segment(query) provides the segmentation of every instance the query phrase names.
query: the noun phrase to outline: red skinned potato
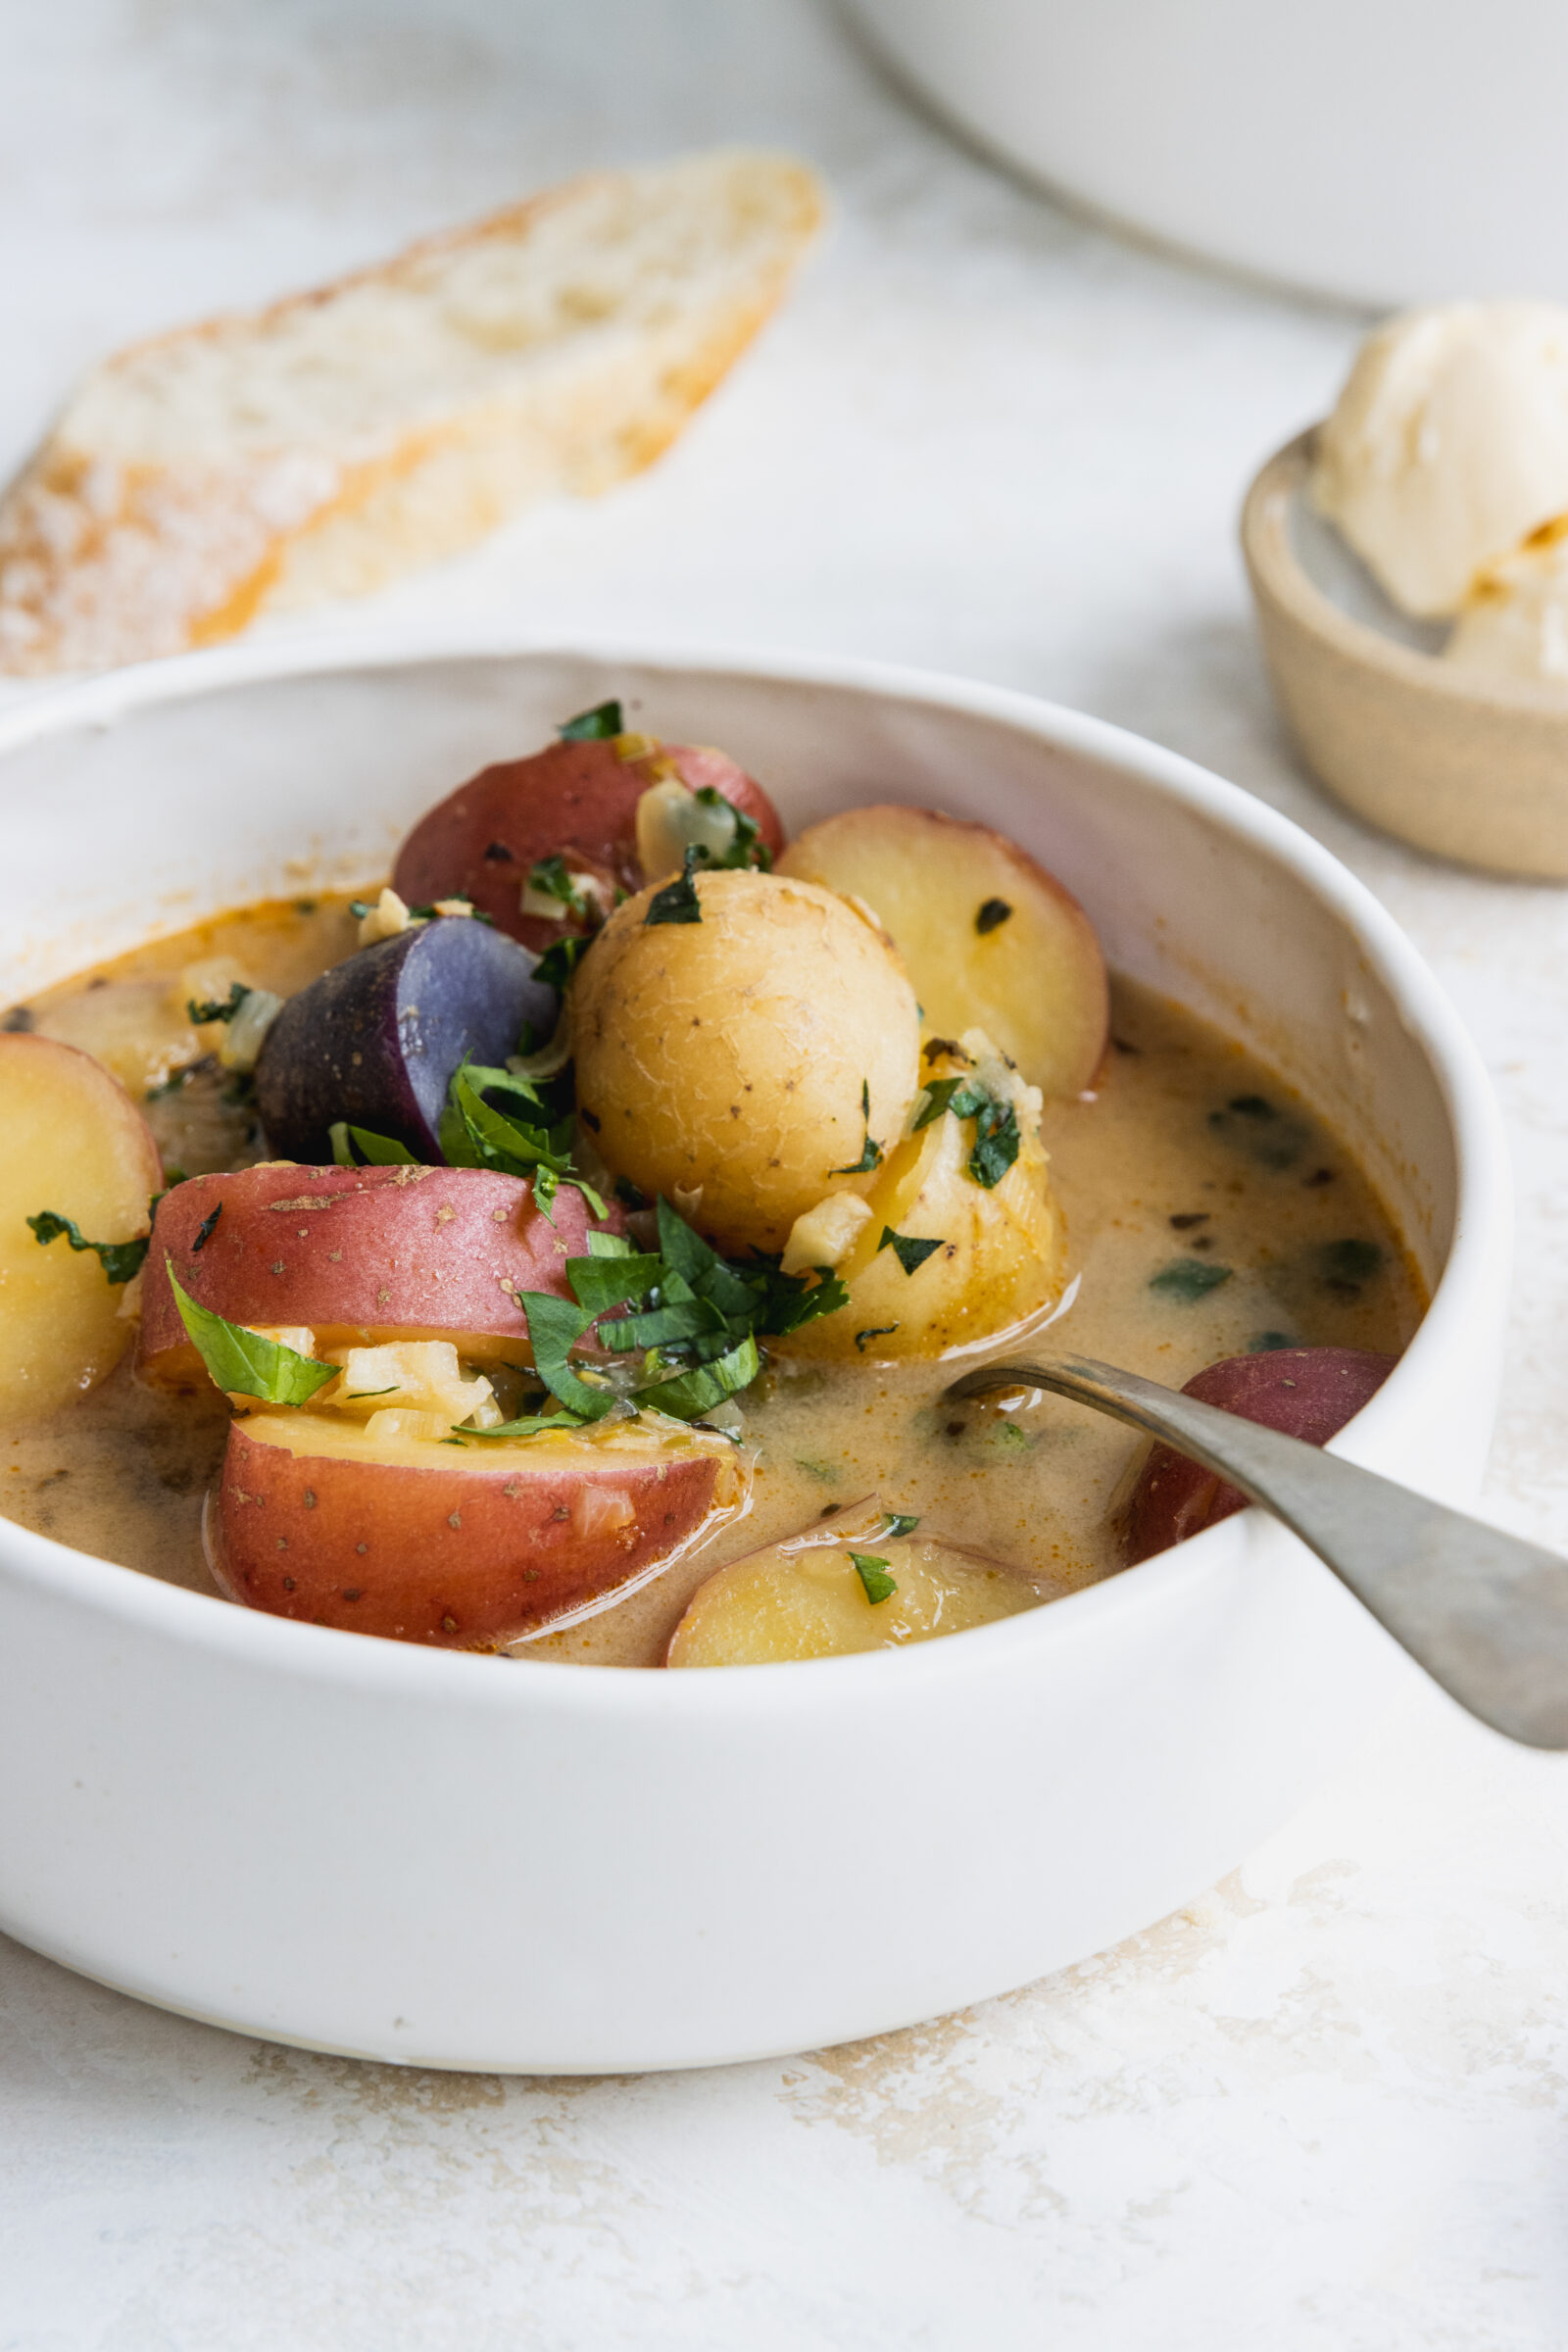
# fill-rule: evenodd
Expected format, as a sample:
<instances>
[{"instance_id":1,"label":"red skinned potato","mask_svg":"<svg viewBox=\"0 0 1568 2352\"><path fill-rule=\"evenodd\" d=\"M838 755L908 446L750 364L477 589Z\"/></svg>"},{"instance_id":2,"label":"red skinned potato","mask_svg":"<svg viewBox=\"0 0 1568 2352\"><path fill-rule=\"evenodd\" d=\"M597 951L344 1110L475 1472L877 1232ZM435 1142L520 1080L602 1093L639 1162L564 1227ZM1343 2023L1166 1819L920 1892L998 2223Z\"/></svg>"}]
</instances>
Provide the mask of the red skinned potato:
<instances>
[{"instance_id":1,"label":"red skinned potato","mask_svg":"<svg viewBox=\"0 0 1568 2352\"><path fill-rule=\"evenodd\" d=\"M167 1274L166 1255L189 1296L230 1320L253 1328L310 1327L322 1350L391 1337L462 1340L465 1355L527 1360L527 1333L518 1291L570 1296L563 1270L567 1256L585 1254L589 1230L622 1232L625 1222L617 1208L598 1221L575 1187L563 1183L552 1205L553 1226L535 1206L528 1182L489 1171L420 1166L322 1167L273 1161L236 1173L201 1175L174 1187L159 1203L145 1271L138 1371L158 1386L206 1386L208 1376L184 1330Z\"/></svg>"},{"instance_id":2,"label":"red skinned potato","mask_svg":"<svg viewBox=\"0 0 1568 2352\"><path fill-rule=\"evenodd\" d=\"M427 1438L377 1440L373 1422L363 1430L315 1413L262 1413L234 1423L205 1522L214 1579L237 1602L308 1622L453 1648L487 1648L525 1636L644 1579L741 1508L750 1475L736 1449L720 1437L664 1424L600 1423L594 1429L448 1447Z\"/></svg>"},{"instance_id":3,"label":"red skinned potato","mask_svg":"<svg viewBox=\"0 0 1568 2352\"><path fill-rule=\"evenodd\" d=\"M1183 1394L1312 1445L1325 1445L1357 1413L1381 1386L1398 1359L1382 1353L1341 1347L1276 1350L1223 1359L1201 1370L1185 1384ZM1162 1444L1152 1448L1123 1520L1123 1545L1128 1565L1145 1560L1246 1507L1246 1498L1239 1490Z\"/></svg>"},{"instance_id":4,"label":"red skinned potato","mask_svg":"<svg viewBox=\"0 0 1568 2352\"><path fill-rule=\"evenodd\" d=\"M558 853L632 895L645 884L637 850L636 816L639 800L655 784L672 777L696 791L711 786L758 824L761 841L777 856L786 839L776 811L763 790L723 753L709 748L661 744L649 737L625 735L610 739L563 740L523 760L489 766L429 810L404 841L394 868L393 888L412 906L462 893L502 930L536 953L587 925L575 915L561 921L520 912L520 896L533 866Z\"/></svg>"}]
</instances>

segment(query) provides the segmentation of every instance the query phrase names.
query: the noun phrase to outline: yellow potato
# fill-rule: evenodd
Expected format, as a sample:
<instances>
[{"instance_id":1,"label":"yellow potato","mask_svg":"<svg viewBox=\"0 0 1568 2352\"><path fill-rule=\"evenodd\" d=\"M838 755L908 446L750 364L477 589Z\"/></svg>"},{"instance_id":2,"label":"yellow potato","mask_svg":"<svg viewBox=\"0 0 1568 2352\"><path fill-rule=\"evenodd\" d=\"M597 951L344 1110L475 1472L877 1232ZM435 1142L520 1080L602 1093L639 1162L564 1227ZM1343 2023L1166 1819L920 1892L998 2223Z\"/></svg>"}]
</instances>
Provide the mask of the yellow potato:
<instances>
[{"instance_id":1,"label":"yellow potato","mask_svg":"<svg viewBox=\"0 0 1568 2352\"><path fill-rule=\"evenodd\" d=\"M1079 904L1056 879L1009 840L984 826L918 808L874 805L827 819L802 833L781 856L778 869L864 901L890 932L906 961L931 1035L953 1037L978 1026L1016 1063L1026 1080L1053 1098L1072 1097L1090 1085L1105 1049L1109 997L1103 958L1096 933Z\"/></svg>"},{"instance_id":2,"label":"yellow potato","mask_svg":"<svg viewBox=\"0 0 1568 2352\"><path fill-rule=\"evenodd\" d=\"M947 1540L916 1531L902 1537L887 1532L896 1522L875 1499L722 1568L698 1588L671 1639L665 1661L670 1668L761 1664L851 1653L925 1641L1016 1614L1054 1596L1054 1588ZM866 1564L869 1590L851 1553ZM873 1600L887 1577L895 1589Z\"/></svg>"},{"instance_id":3,"label":"yellow potato","mask_svg":"<svg viewBox=\"0 0 1568 2352\"><path fill-rule=\"evenodd\" d=\"M1039 1097L1012 1080L1019 1136L1018 1156L994 1188L986 1189L968 1172L977 1135L977 1119L945 1112L898 1146L866 1198L867 1217L834 1269L850 1290L850 1304L773 1345L790 1353L826 1357L928 1356L973 1344L1020 1324L1056 1300L1065 1280L1065 1236L1038 1135ZM994 1054L974 1059L928 1050L928 1077L969 1080L984 1071L999 1088L1011 1077ZM935 1240L939 1245L910 1273L884 1235L890 1230L906 1243ZM982 1050L985 1040L970 1031L964 1042Z\"/></svg>"},{"instance_id":4,"label":"yellow potato","mask_svg":"<svg viewBox=\"0 0 1568 2352\"><path fill-rule=\"evenodd\" d=\"M149 1199L163 1183L158 1152L143 1117L114 1077L98 1061L69 1046L33 1035L0 1034L0 1130L6 1142L0 1160L0 1414L40 1414L90 1389L114 1367L133 1335L134 1325L120 1313L124 1287L110 1285L96 1253L73 1251L64 1237L41 1247L24 1219L47 1209L75 1222L86 1240L120 1243L147 1230Z\"/></svg>"},{"instance_id":5,"label":"yellow potato","mask_svg":"<svg viewBox=\"0 0 1568 2352\"><path fill-rule=\"evenodd\" d=\"M680 1197L694 1224L724 1249L780 1250L796 1218L834 1188L867 1190L875 1175L835 1175L860 1162L867 1134L884 1145L899 1135L919 1083L918 1012L912 991L892 942L860 912L825 889L754 871L720 870L695 876L701 921L648 923L652 890L618 907L582 962L571 992L570 1014L579 1110L608 1167L651 1196Z\"/></svg>"}]
</instances>

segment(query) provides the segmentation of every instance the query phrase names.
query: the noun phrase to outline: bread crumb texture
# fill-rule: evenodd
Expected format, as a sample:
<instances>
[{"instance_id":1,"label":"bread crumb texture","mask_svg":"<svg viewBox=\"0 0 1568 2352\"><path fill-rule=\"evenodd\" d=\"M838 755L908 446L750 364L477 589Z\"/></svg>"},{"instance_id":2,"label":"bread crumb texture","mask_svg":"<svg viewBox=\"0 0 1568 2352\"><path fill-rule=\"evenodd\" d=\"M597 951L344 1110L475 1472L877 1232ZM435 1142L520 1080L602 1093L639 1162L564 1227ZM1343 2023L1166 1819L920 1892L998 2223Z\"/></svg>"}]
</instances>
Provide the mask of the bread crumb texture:
<instances>
[{"instance_id":1,"label":"bread crumb texture","mask_svg":"<svg viewBox=\"0 0 1568 2352\"><path fill-rule=\"evenodd\" d=\"M421 242L390 262L258 312L176 330L115 355L86 381L0 503L0 669L28 674L102 667L178 652L234 635L256 616L370 591L409 569L461 550L547 493L597 494L651 463L670 442L777 305L821 218L821 190L808 169L787 158L730 149L652 169L585 176L468 227Z\"/></svg>"}]
</instances>

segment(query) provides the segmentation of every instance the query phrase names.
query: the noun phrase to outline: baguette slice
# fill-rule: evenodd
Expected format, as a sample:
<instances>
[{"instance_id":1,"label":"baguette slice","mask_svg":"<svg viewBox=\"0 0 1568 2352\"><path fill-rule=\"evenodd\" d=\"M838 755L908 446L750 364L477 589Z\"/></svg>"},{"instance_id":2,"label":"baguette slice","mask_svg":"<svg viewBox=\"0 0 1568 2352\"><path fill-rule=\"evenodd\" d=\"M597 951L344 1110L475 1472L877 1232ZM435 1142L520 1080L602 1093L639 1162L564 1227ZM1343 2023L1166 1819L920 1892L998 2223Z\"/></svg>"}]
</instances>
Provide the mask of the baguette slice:
<instances>
[{"instance_id":1,"label":"baguette slice","mask_svg":"<svg viewBox=\"0 0 1568 2352\"><path fill-rule=\"evenodd\" d=\"M723 150L654 169L584 176L472 226L421 242L385 264L257 312L178 330L116 354L87 380L0 504L0 668L23 673L100 667L180 651L234 635L257 615L365 592L415 566L463 549L543 494L596 494L655 460L776 307L822 216L820 190L808 169L785 157Z\"/></svg>"}]
</instances>

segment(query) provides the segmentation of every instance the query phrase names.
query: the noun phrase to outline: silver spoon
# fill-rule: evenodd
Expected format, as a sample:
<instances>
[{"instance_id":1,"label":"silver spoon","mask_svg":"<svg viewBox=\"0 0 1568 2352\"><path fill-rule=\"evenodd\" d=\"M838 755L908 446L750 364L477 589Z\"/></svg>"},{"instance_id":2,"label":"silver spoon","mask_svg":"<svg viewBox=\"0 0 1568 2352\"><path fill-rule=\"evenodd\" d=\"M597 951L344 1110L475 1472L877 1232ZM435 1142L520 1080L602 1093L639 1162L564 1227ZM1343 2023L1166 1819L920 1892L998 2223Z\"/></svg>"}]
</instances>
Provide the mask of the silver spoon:
<instances>
[{"instance_id":1,"label":"silver spoon","mask_svg":"<svg viewBox=\"0 0 1568 2352\"><path fill-rule=\"evenodd\" d=\"M945 1396L958 1400L1020 1385L1048 1390L1159 1438L1267 1509L1317 1554L1407 1652L1460 1704L1495 1730L1534 1748L1568 1748L1568 1560L1456 1512L1322 1449L1122 1370L1086 1358L1066 1354L986 1365L952 1384Z\"/></svg>"}]
</instances>

